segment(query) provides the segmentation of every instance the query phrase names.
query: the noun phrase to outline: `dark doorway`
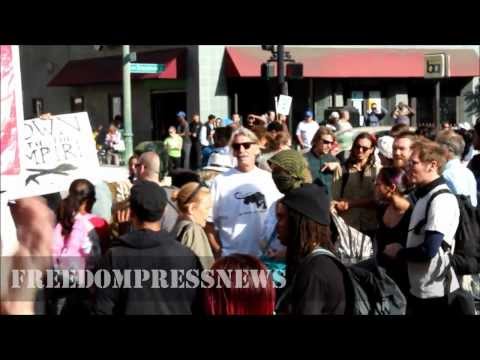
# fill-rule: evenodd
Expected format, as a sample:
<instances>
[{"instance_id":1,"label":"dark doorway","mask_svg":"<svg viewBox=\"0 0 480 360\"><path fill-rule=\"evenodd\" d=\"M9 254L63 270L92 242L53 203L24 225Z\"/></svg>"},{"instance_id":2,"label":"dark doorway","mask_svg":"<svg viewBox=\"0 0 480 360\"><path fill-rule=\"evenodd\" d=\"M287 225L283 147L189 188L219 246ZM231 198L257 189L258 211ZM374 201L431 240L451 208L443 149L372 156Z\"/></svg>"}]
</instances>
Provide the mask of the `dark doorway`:
<instances>
[{"instance_id":1,"label":"dark doorway","mask_svg":"<svg viewBox=\"0 0 480 360\"><path fill-rule=\"evenodd\" d=\"M180 111L186 111L186 92L167 92L163 93L152 92L151 95L152 117L152 140L162 140L168 135L168 126L177 126L176 113Z\"/></svg>"}]
</instances>

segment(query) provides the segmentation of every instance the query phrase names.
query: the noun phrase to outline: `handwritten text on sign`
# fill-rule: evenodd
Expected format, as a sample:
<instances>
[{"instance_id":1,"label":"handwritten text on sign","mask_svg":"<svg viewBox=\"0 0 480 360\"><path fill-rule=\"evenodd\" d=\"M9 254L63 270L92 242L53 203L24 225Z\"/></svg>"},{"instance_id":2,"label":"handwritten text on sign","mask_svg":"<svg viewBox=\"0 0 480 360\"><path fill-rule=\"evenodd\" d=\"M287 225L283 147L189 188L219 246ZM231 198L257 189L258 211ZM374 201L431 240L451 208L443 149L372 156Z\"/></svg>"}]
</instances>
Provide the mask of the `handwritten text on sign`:
<instances>
[{"instance_id":1,"label":"handwritten text on sign","mask_svg":"<svg viewBox=\"0 0 480 360\"><path fill-rule=\"evenodd\" d=\"M99 165L89 120L87 112L79 113L54 116L47 119L31 119L24 122L22 146L24 150L24 170L15 190L9 189L16 198L39 195L67 190L74 179L85 178L95 183Z\"/></svg>"},{"instance_id":2,"label":"handwritten text on sign","mask_svg":"<svg viewBox=\"0 0 480 360\"><path fill-rule=\"evenodd\" d=\"M53 165L62 162L69 162L84 158L85 154L82 151L81 140L85 141L82 137L82 129L79 122L79 117L75 116L67 119L60 117L53 117L48 120L36 119L25 121L24 134L26 149L25 149L27 161L26 167L33 167L47 165Z\"/></svg>"}]
</instances>

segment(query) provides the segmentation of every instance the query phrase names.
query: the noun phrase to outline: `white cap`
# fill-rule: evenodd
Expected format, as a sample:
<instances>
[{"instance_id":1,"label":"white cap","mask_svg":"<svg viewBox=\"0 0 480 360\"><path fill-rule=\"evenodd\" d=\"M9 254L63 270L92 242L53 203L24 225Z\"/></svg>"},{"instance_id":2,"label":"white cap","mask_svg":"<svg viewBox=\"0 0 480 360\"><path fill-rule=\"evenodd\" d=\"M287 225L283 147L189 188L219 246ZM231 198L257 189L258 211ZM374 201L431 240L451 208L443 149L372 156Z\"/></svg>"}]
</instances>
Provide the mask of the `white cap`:
<instances>
[{"instance_id":1,"label":"white cap","mask_svg":"<svg viewBox=\"0 0 480 360\"><path fill-rule=\"evenodd\" d=\"M389 159L393 159L393 148L394 138L390 136L386 135L387 136L380 137L377 142L377 147L380 154Z\"/></svg>"},{"instance_id":2,"label":"white cap","mask_svg":"<svg viewBox=\"0 0 480 360\"><path fill-rule=\"evenodd\" d=\"M335 111L334 111L330 114L330 118L334 118L339 119L340 117L339 113Z\"/></svg>"},{"instance_id":3,"label":"white cap","mask_svg":"<svg viewBox=\"0 0 480 360\"><path fill-rule=\"evenodd\" d=\"M472 127L471 124L467 122L463 122L458 125L458 128L463 129L469 131L473 128Z\"/></svg>"}]
</instances>

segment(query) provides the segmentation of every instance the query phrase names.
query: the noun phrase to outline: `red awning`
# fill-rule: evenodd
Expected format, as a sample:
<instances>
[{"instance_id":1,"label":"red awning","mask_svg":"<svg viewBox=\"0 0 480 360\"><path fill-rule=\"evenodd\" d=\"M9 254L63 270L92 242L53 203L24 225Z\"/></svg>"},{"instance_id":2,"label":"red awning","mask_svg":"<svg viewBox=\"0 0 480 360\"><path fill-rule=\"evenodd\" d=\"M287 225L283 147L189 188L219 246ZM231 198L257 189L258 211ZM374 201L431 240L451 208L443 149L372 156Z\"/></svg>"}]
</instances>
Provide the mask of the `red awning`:
<instances>
[{"instance_id":1,"label":"red awning","mask_svg":"<svg viewBox=\"0 0 480 360\"><path fill-rule=\"evenodd\" d=\"M75 86L113 83L117 83L122 81L122 56L110 56L79 60L75 60L69 61L55 77L49 82L48 86ZM175 49L171 50L167 50L137 53L137 62L142 63L158 63L165 64L165 71L158 74L132 74L132 80L157 79L179 79L183 77L185 64L185 49Z\"/></svg>"},{"instance_id":2,"label":"red awning","mask_svg":"<svg viewBox=\"0 0 480 360\"><path fill-rule=\"evenodd\" d=\"M286 47L286 51L290 52L294 61L304 63L304 77L323 78L365 78L424 77L424 54L443 52L450 55L451 68L450 77L465 77L480 76L480 57L474 50L464 49L448 49L443 51L428 49L419 49L342 48ZM259 47L227 47L226 74L230 77L261 77L261 64L270 58L270 53L263 50Z\"/></svg>"}]
</instances>

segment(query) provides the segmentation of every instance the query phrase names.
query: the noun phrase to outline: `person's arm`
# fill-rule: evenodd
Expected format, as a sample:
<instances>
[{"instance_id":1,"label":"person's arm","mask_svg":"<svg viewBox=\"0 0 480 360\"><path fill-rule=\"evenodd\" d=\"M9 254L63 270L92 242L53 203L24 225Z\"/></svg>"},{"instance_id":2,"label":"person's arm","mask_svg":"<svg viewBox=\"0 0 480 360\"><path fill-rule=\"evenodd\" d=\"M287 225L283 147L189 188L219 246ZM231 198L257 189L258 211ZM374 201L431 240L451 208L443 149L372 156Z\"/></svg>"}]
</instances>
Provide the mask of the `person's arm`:
<instances>
[{"instance_id":1,"label":"person's arm","mask_svg":"<svg viewBox=\"0 0 480 360\"><path fill-rule=\"evenodd\" d=\"M2 270L0 274L2 276L0 298L0 314L11 315L34 315L35 300L37 289L27 285L28 281L23 281L18 288L11 286L11 280L10 271L14 269L25 269L42 272L46 270L51 264L53 240L54 214L47 206L43 199L37 197L17 200L10 208L13 220L17 229L18 239L18 249L13 257L5 258L1 262ZM2 211L8 211L8 209L2 209Z\"/></svg>"},{"instance_id":2,"label":"person's arm","mask_svg":"<svg viewBox=\"0 0 480 360\"><path fill-rule=\"evenodd\" d=\"M374 199L366 198L362 198L364 199L356 199L350 200L344 199L345 202L348 203L348 208L376 208L377 205Z\"/></svg>"},{"instance_id":3,"label":"person's arm","mask_svg":"<svg viewBox=\"0 0 480 360\"><path fill-rule=\"evenodd\" d=\"M207 130L206 126L202 126L200 132L200 142L202 146L208 146L209 144L207 137Z\"/></svg>"},{"instance_id":4,"label":"person's arm","mask_svg":"<svg viewBox=\"0 0 480 360\"><path fill-rule=\"evenodd\" d=\"M442 243L444 239L444 234L437 231L425 231L425 238L423 243L416 247L408 248L404 248L399 250L396 257L401 260L411 262L424 262L429 261L436 256Z\"/></svg>"},{"instance_id":5,"label":"person's arm","mask_svg":"<svg viewBox=\"0 0 480 360\"><path fill-rule=\"evenodd\" d=\"M218 233L215 229L214 224L210 222L207 222L205 227L205 231L211 247L215 257L216 258L220 257L221 253L221 245L219 239Z\"/></svg>"},{"instance_id":6,"label":"person's arm","mask_svg":"<svg viewBox=\"0 0 480 360\"><path fill-rule=\"evenodd\" d=\"M296 135L297 140L303 150L305 147L305 145L301 137L301 133L300 124L297 126Z\"/></svg>"}]
</instances>

